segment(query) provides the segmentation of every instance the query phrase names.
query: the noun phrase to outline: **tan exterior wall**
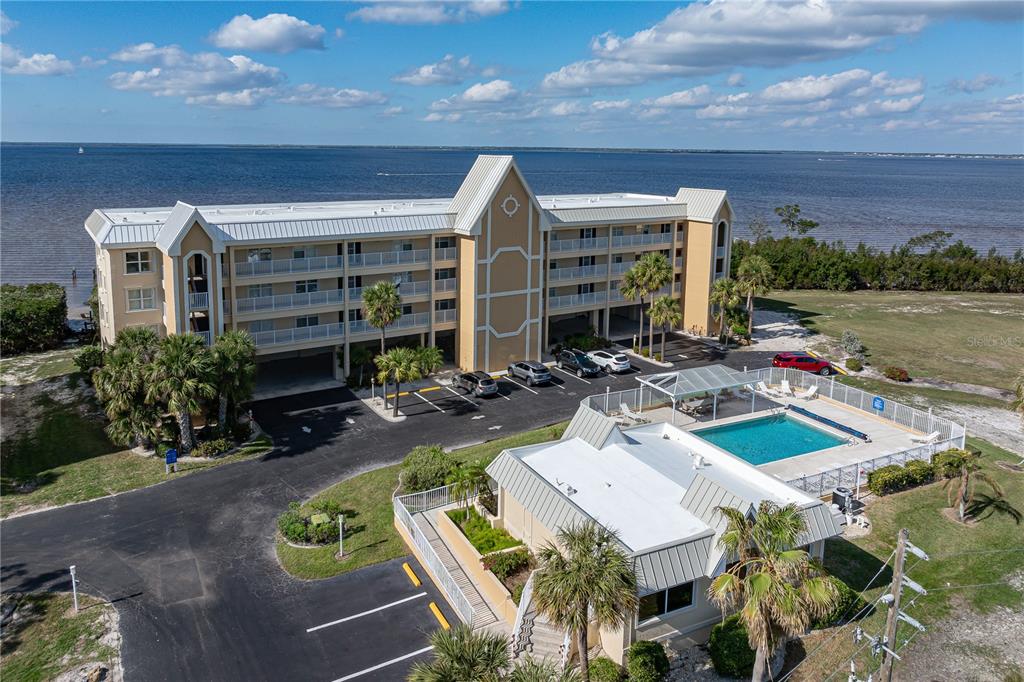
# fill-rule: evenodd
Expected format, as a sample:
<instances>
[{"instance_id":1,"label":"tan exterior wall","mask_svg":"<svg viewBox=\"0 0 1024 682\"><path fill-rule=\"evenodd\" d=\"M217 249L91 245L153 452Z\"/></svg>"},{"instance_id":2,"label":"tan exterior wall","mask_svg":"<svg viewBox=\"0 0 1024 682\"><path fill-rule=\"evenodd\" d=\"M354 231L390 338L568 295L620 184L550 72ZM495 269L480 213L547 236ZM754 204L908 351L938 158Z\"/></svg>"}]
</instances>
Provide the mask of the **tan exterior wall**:
<instances>
[{"instance_id":1,"label":"tan exterior wall","mask_svg":"<svg viewBox=\"0 0 1024 682\"><path fill-rule=\"evenodd\" d=\"M683 289L682 301L683 315L683 327L688 330L693 329L702 334L708 334L711 328L709 297L714 261L714 230L711 224L693 221L688 221L685 233Z\"/></svg>"},{"instance_id":2,"label":"tan exterior wall","mask_svg":"<svg viewBox=\"0 0 1024 682\"><path fill-rule=\"evenodd\" d=\"M515 537L522 540L533 553L546 544L555 542L555 535L548 529L528 511L524 507L517 499L502 488L498 493L499 515L495 526L503 528Z\"/></svg>"},{"instance_id":3,"label":"tan exterior wall","mask_svg":"<svg viewBox=\"0 0 1024 682\"><path fill-rule=\"evenodd\" d=\"M457 274L458 280L458 298L457 307L458 329L456 337L456 361L461 368L474 368L476 363L476 334L475 329L477 317L476 312L476 281L474 276L476 269L476 243L472 237L459 237Z\"/></svg>"},{"instance_id":4,"label":"tan exterior wall","mask_svg":"<svg viewBox=\"0 0 1024 682\"><path fill-rule=\"evenodd\" d=\"M155 249L112 249L107 252L104 262L105 270L104 274L108 293L109 311L114 324L107 341L111 344L121 329L132 326L154 326L163 334L164 326L161 308L163 303L160 253ZM125 255L126 251L149 251L150 255L151 271L147 273L127 274L125 264ZM143 289L153 289L154 308L149 310L128 312L128 289Z\"/></svg>"}]
</instances>

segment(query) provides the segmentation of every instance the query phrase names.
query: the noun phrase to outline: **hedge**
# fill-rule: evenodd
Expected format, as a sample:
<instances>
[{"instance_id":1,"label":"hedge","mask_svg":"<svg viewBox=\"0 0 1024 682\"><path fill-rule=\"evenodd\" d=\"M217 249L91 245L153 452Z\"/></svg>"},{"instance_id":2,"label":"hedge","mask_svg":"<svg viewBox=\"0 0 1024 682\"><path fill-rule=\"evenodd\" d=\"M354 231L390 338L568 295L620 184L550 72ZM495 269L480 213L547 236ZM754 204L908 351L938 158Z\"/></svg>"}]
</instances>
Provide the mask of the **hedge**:
<instances>
[{"instance_id":1,"label":"hedge","mask_svg":"<svg viewBox=\"0 0 1024 682\"><path fill-rule=\"evenodd\" d=\"M912 460L904 466L893 464L874 470L868 474L867 486L870 491L879 496L896 492L934 481L936 467L926 462L918 460Z\"/></svg>"},{"instance_id":2,"label":"hedge","mask_svg":"<svg viewBox=\"0 0 1024 682\"><path fill-rule=\"evenodd\" d=\"M661 682L669 672L670 665L663 646L655 641L641 640L630 646L627 653L627 665L628 681L633 682Z\"/></svg>"},{"instance_id":3,"label":"hedge","mask_svg":"<svg viewBox=\"0 0 1024 682\"><path fill-rule=\"evenodd\" d=\"M444 486L447 480L458 467L458 462L439 445L424 445L415 447L402 462L402 483L404 490L410 493L428 490Z\"/></svg>"},{"instance_id":4,"label":"hedge","mask_svg":"<svg viewBox=\"0 0 1024 682\"><path fill-rule=\"evenodd\" d=\"M482 557L482 565L500 579L504 580L529 565L532 557L527 549L493 552Z\"/></svg>"},{"instance_id":5,"label":"hedge","mask_svg":"<svg viewBox=\"0 0 1024 682\"><path fill-rule=\"evenodd\" d=\"M493 527L471 506L467 509L456 509L446 512L449 518L459 526L463 533L477 551L482 555L521 545L521 542L502 529Z\"/></svg>"},{"instance_id":6,"label":"hedge","mask_svg":"<svg viewBox=\"0 0 1024 682\"><path fill-rule=\"evenodd\" d=\"M740 678L749 677L752 673L756 655L755 651L750 648L747 631L737 615L732 615L714 626L711 631L708 644L709 654L716 672L721 676Z\"/></svg>"},{"instance_id":7,"label":"hedge","mask_svg":"<svg viewBox=\"0 0 1024 682\"><path fill-rule=\"evenodd\" d=\"M66 332L67 310L66 292L55 282L22 286L4 284L0 290L0 353L11 354L56 348L63 340Z\"/></svg>"},{"instance_id":8,"label":"hedge","mask_svg":"<svg viewBox=\"0 0 1024 682\"><path fill-rule=\"evenodd\" d=\"M589 677L592 682L621 682L623 678L623 671L619 666L609 659L604 657L599 657L589 662Z\"/></svg>"}]
</instances>

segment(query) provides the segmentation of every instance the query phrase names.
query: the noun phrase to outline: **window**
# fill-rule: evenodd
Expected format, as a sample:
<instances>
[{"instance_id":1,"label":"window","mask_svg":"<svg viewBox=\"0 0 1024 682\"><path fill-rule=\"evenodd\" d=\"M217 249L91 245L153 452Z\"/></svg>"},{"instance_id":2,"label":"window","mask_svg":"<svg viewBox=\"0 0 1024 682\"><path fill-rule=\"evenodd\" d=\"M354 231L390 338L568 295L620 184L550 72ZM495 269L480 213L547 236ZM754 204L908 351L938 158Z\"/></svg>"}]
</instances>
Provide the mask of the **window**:
<instances>
[{"instance_id":1,"label":"window","mask_svg":"<svg viewBox=\"0 0 1024 682\"><path fill-rule=\"evenodd\" d=\"M318 280L301 280L296 282L295 283L295 294L312 293L318 291Z\"/></svg>"},{"instance_id":2,"label":"window","mask_svg":"<svg viewBox=\"0 0 1024 682\"><path fill-rule=\"evenodd\" d=\"M612 236L625 236L625 228L622 226L616 226L612 228Z\"/></svg>"},{"instance_id":3,"label":"window","mask_svg":"<svg viewBox=\"0 0 1024 682\"><path fill-rule=\"evenodd\" d=\"M551 260L549 264L549 269L552 270L556 270L560 267L559 266L558 262L554 260Z\"/></svg>"},{"instance_id":4,"label":"window","mask_svg":"<svg viewBox=\"0 0 1024 682\"><path fill-rule=\"evenodd\" d=\"M728 230L727 224L724 221L719 223L718 227L717 242L717 247L724 247L726 244L726 237Z\"/></svg>"},{"instance_id":5,"label":"window","mask_svg":"<svg viewBox=\"0 0 1024 682\"><path fill-rule=\"evenodd\" d=\"M716 263L715 270L716 268L716 273L720 273L724 272L724 260L725 259L721 258L716 259Z\"/></svg>"},{"instance_id":6,"label":"window","mask_svg":"<svg viewBox=\"0 0 1024 682\"><path fill-rule=\"evenodd\" d=\"M456 276L456 272L455 268L444 268L435 270L435 279L438 280L454 279Z\"/></svg>"},{"instance_id":7,"label":"window","mask_svg":"<svg viewBox=\"0 0 1024 682\"><path fill-rule=\"evenodd\" d=\"M556 297L557 295L556 288L551 286L548 290L548 296L551 297Z\"/></svg>"},{"instance_id":8,"label":"window","mask_svg":"<svg viewBox=\"0 0 1024 682\"><path fill-rule=\"evenodd\" d=\"M642 231L641 229L642 234L651 234L653 226L654 225L647 224L642 226Z\"/></svg>"},{"instance_id":9,"label":"window","mask_svg":"<svg viewBox=\"0 0 1024 682\"><path fill-rule=\"evenodd\" d=\"M446 248L451 248L455 246L454 238L450 237L439 237L435 239L435 248L441 249Z\"/></svg>"},{"instance_id":10,"label":"window","mask_svg":"<svg viewBox=\"0 0 1024 682\"><path fill-rule=\"evenodd\" d=\"M398 285L405 283L409 283L413 281L413 274L410 270L405 272L397 273L393 274L393 282Z\"/></svg>"},{"instance_id":11,"label":"window","mask_svg":"<svg viewBox=\"0 0 1024 682\"><path fill-rule=\"evenodd\" d=\"M248 285L248 298L254 298L273 296L272 284L261 284L257 285Z\"/></svg>"},{"instance_id":12,"label":"window","mask_svg":"<svg viewBox=\"0 0 1024 682\"><path fill-rule=\"evenodd\" d=\"M295 327L298 328L313 327L319 325L319 319L317 315L311 315L309 316L300 316L295 319Z\"/></svg>"},{"instance_id":13,"label":"window","mask_svg":"<svg viewBox=\"0 0 1024 682\"><path fill-rule=\"evenodd\" d=\"M247 255L247 262L252 263L263 261L270 261L272 257L272 253L270 248L261 248L257 249L249 249Z\"/></svg>"},{"instance_id":14,"label":"window","mask_svg":"<svg viewBox=\"0 0 1024 682\"><path fill-rule=\"evenodd\" d=\"M686 608L693 605L693 582L688 582L657 592L645 596L640 599L639 614L639 621L642 622L648 619L671 612Z\"/></svg>"},{"instance_id":15,"label":"window","mask_svg":"<svg viewBox=\"0 0 1024 682\"><path fill-rule=\"evenodd\" d=\"M446 310L454 310L456 306L456 302L455 299L441 299L436 301L435 302L435 310L439 311Z\"/></svg>"},{"instance_id":16,"label":"window","mask_svg":"<svg viewBox=\"0 0 1024 682\"><path fill-rule=\"evenodd\" d=\"M393 251L413 251L413 243L410 241L394 241L393 244Z\"/></svg>"},{"instance_id":17,"label":"window","mask_svg":"<svg viewBox=\"0 0 1024 682\"><path fill-rule=\"evenodd\" d=\"M666 223L660 225L660 231L662 234L671 233L671 224Z\"/></svg>"},{"instance_id":18,"label":"window","mask_svg":"<svg viewBox=\"0 0 1024 682\"><path fill-rule=\"evenodd\" d=\"M402 304L402 315L413 315L413 309L411 304Z\"/></svg>"},{"instance_id":19,"label":"window","mask_svg":"<svg viewBox=\"0 0 1024 682\"><path fill-rule=\"evenodd\" d=\"M361 242L347 242L347 251L348 255L356 255L361 254Z\"/></svg>"},{"instance_id":20,"label":"window","mask_svg":"<svg viewBox=\"0 0 1024 682\"><path fill-rule=\"evenodd\" d=\"M297 247L293 247L292 259L306 259L315 256L315 247L305 246L301 246Z\"/></svg>"},{"instance_id":21,"label":"window","mask_svg":"<svg viewBox=\"0 0 1024 682\"><path fill-rule=\"evenodd\" d=\"M349 275L348 278L348 288L362 288L362 279L361 275L357 275L353 276Z\"/></svg>"},{"instance_id":22,"label":"window","mask_svg":"<svg viewBox=\"0 0 1024 682\"><path fill-rule=\"evenodd\" d=\"M155 309L155 289L151 288L141 288L137 289L127 289L128 310L129 312Z\"/></svg>"},{"instance_id":23,"label":"window","mask_svg":"<svg viewBox=\"0 0 1024 682\"><path fill-rule=\"evenodd\" d=\"M578 260L578 266L583 267L592 266L596 264L596 256L581 256Z\"/></svg>"},{"instance_id":24,"label":"window","mask_svg":"<svg viewBox=\"0 0 1024 682\"><path fill-rule=\"evenodd\" d=\"M125 253L125 272L128 274L135 274L151 272L151 260L149 251L129 251Z\"/></svg>"},{"instance_id":25,"label":"window","mask_svg":"<svg viewBox=\"0 0 1024 682\"><path fill-rule=\"evenodd\" d=\"M260 320L249 323L249 332L255 334L255 333L273 331L274 327L274 323L273 320Z\"/></svg>"},{"instance_id":26,"label":"window","mask_svg":"<svg viewBox=\"0 0 1024 682\"><path fill-rule=\"evenodd\" d=\"M362 309L350 309L348 312L348 317L349 321L362 321L363 317Z\"/></svg>"},{"instance_id":27,"label":"window","mask_svg":"<svg viewBox=\"0 0 1024 682\"><path fill-rule=\"evenodd\" d=\"M579 230L580 239L591 239L596 238L596 228L584 228Z\"/></svg>"},{"instance_id":28,"label":"window","mask_svg":"<svg viewBox=\"0 0 1024 682\"><path fill-rule=\"evenodd\" d=\"M623 256L620 254L615 254L617 255L613 255L613 263L622 263L623 261Z\"/></svg>"},{"instance_id":29,"label":"window","mask_svg":"<svg viewBox=\"0 0 1024 682\"><path fill-rule=\"evenodd\" d=\"M581 284L577 286L577 292L579 295L592 293L594 290L594 286L592 282L587 284Z\"/></svg>"}]
</instances>

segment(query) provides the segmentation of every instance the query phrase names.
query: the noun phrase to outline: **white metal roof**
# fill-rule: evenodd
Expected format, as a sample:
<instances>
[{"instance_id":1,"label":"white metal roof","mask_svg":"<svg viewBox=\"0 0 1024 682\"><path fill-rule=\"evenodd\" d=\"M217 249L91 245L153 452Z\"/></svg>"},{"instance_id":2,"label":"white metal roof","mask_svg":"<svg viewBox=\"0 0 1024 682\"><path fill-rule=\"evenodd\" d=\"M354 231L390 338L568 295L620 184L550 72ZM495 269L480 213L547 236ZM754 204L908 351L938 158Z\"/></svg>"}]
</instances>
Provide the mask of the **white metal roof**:
<instances>
[{"instance_id":1,"label":"white metal roof","mask_svg":"<svg viewBox=\"0 0 1024 682\"><path fill-rule=\"evenodd\" d=\"M688 217L693 220L711 223L715 222L723 205L728 204L725 190L687 188L680 188L677 193L675 199L687 205Z\"/></svg>"},{"instance_id":2,"label":"white metal roof","mask_svg":"<svg viewBox=\"0 0 1024 682\"><path fill-rule=\"evenodd\" d=\"M720 364L710 365L639 377L638 381L675 399L715 392L730 388L755 384L760 380L756 373L736 370Z\"/></svg>"}]
</instances>

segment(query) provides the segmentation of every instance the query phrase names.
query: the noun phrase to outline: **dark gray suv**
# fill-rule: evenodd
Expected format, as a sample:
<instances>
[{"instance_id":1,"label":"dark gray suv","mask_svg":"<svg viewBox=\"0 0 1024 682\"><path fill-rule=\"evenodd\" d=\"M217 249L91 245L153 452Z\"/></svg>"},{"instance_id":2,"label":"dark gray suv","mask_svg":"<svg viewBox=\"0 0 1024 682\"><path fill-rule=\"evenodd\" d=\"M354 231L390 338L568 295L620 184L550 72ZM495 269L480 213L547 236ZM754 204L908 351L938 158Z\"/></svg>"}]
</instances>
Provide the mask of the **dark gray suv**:
<instances>
[{"instance_id":1,"label":"dark gray suv","mask_svg":"<svg viewBox=\"0 0 1024 682\"><path fill-rule=\"evenodd\" d=\"M577 377L592 376L599 374L602 368L580 350L572 349L574 350L563 350L557 355L556 362L558 368L574 372Z\"/></svg>"},{"instance_id":2,"label":"dark gray suv","mask_svg":"<svg viewBox=\"0 0 1024 682\"><path fill-rule=\"evenodd\" d=\"M533 361L519 361L511 364L508 368L508 376L522 379L530 386L551 382L552 376L548 368L541 363Z\"/></svg>"}]
</instances>

